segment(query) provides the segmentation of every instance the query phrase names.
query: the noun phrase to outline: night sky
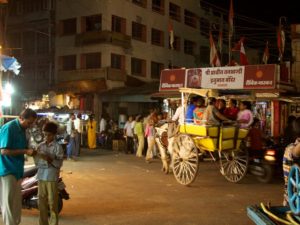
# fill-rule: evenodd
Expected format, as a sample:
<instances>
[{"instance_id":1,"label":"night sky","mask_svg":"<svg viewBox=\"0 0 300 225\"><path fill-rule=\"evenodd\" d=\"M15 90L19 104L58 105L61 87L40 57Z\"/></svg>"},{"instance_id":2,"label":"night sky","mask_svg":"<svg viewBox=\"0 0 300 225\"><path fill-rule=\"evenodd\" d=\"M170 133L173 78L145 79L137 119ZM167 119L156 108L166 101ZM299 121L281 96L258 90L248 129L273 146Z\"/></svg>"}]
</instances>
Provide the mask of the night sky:
<instances>
[{"instance_id":1,"label":"night sky","mask_svg":"<svg viewBox=\"0 0 300 225\"><path fill-rule=\"evenodd\" d=\"M277 25L280 16L286 16L289 23L300 23L300 18L299 7L295 4L297 4L297 0L242 0L233 0L234 11L237 17L241 15L247 16ZM216 6L228 11L229 10L230 0L200 0Z\"/></svg>"},{"instance_id":2,"label":"night sky","mask_svg":"<svg viewBox=\"0 0 300 225\"><path fill-rule=\"evenodd\" d=\"M286 17L286 19L282 18L281 20L286 32L286 49L284 59L289 61L291 57L290 32L290 24L299 23L300 25L300 11L298 6L296 5L297 1L287 0L233 0L234 16L234 32L233 43L237 42L242 36L246 37L244 42L245 48L249 47L258 49L262 54L267 41L269 42L270 56L270 61L274 63L278 61L278 51L276 35L280 17ZM201 0L201 2L211 7L216 11L222 12L226 14L226 18L225 22L227 23L228 13L230 4L230 0Z\"/></svg>"}]
</instances>

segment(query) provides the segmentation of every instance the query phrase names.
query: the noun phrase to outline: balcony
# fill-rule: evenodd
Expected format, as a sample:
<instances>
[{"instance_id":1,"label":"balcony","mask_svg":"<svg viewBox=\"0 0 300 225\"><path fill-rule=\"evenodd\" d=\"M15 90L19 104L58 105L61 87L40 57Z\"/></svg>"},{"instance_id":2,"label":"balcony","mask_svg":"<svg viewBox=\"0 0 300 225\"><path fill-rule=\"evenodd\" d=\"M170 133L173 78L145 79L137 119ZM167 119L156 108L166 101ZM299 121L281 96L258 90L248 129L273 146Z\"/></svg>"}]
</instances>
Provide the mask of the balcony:
<instances>
[{"instance_id":1,"label":"balcony","mask_svg":"<svg viewBox=\"0 0 300 225\"><path fill-rule=\"evenodd\" d=\"M115 45L128 49L131 48L131 37L127 35L120 33L119 33L106 30L104 31L94 31L77 34L75 38L75 46L81 46L93 44L103 44L103 43Z\"/></svg>"},{"instance_id":2,"label":"balcony","mask_svg":"<svg viewBox=\"0 0 300 225\"><path fill-rule=\"evenodd\" d=\"M109 67L104 67L106 68L94 69L81 69L69 71L58 71L57 82L73 81L80 80L96 80L101 79L115 81L126 81L126 71L124 70L120 70Z\"/></svg>"}]
</instances>

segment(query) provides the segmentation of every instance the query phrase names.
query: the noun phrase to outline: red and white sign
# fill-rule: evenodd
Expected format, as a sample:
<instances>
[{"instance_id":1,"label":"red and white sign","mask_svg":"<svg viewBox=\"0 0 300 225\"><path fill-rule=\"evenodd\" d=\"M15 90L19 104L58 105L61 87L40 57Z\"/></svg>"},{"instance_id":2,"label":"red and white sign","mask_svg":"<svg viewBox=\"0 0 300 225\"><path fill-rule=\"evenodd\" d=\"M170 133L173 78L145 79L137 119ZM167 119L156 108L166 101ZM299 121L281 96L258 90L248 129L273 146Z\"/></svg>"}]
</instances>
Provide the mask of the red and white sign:
<instances>
[{"instance_id":1,"label":"red and white sign","mask_svg":"<svg viewBox=\"0 0 300 225\"><path fill-rule=\"evenodd\" d=\"M235 66L233 67L218 67L206 68L202 68L202 79L201 86L202 88L211 89L243 89L244 79L244 71L245 67L243 66Z\"/></svg>"},{"instance_id":2,"label":"red and white sign","mask_svg":"<svg viewBox=\"0 0 300 225\"><path fill-rule=\"evenodd\" d=\"M249 65L245 67L245 71L244 88L247 89L271 89L275 88L275 79L276 65L274 64L268 64L266 65Z\"/></svg>"},{"instance_id":3,"label":"red and white sign","mask_svg":"<svg viewBox=\"0 0 300 225\"><path fill-rule=\"evenodd\" d=\"M185 87L186 76L185 71L187 70L183 69L173 69L171 70L163 70L161 71L160 86L159 91L172 91L177 90L182 87Z\"/></svg>"}]
</instances>

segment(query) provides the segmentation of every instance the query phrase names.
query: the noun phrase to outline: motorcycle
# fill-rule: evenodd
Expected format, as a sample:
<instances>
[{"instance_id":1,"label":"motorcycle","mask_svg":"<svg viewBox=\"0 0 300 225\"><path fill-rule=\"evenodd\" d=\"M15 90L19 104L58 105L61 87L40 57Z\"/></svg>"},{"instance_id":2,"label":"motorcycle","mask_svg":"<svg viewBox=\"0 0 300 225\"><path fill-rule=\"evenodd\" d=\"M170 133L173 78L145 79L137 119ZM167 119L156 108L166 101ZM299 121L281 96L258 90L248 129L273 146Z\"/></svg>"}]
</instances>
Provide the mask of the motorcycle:
<instances>
[{"instance_id":1,"label":"motorcycle","mask_svg":"<svg viewBox=\"0 0 300 225\"><path fill-rule=\"evenodd\" d=\"M276 174L278 174L282 175L282 168L281 170L282 159L284 151L284 147L282 144L281 139L277 144L273 139L269 139L266 144L266 147L260 151L255 151L255 153L251 152L250 156L249 163L248 171L252 174L256 176L257 180L263 183L269 183L272 181Z\"/></svg>"},{"instance_id":2,"label":"motorcycle","mask_svg":"<svg viewBox=\"0 0 300 225\"><path fill-rule=\"evenodd\" d=\"M38 181L36 175L37 171L37 167L33 167L25 170L22 182L21 183L22 203L22 207L25 209L31 209L33 208L38 209ZM58 213L60 213L63 207L63 200L67 200L70 199L69 193L66 191L66 187L61 177L58 180L58 190L59 194L58 199Z\"/></svg>"}]
</instances>

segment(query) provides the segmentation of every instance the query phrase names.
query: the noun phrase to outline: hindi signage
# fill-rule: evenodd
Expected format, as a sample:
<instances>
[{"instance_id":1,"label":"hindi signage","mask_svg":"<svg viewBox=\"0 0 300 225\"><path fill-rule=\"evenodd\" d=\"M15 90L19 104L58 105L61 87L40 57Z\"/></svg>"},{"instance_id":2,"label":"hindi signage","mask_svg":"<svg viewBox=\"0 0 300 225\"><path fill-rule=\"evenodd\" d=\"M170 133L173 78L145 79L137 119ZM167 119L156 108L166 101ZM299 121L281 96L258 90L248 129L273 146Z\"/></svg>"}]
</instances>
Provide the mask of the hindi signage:
<instances>
[{"instance_id":1,"label":"hindi signage","mask_svg":"<svg viewBox=\"0 0 300 225\"><path fill-rule=\"evenodd\" d=\"M247 89L271 89L275 88L275 79L276 65L272 64L267 64L269 65L250 65L245 67L245 71L244 88Z\"/></svg>"},{"instance_id":2,"label":"hindi signage","mask_svg":"<svg viewBox=\"0 0 300 225\"><path fill-rule=\"evenodd\" d=\"M172 91L177 90L182 87L185 87L185 83L186 79L185 80L186 75L185 73L185 69L174 69L170 70L162 70L161 73L160 83L160 87L159 91Z\"/></svg>"},{"instance_id":3,"label":"hindi signage","mask_svg":"<svg viewBox=\"0 0 300 225\"><path fill-rule=\"evenodd\" d=\"M235 66L233 67L218 67L206 68L202 68L202 79L201 86L202 88L219 89L243 89L244 79L244 66Z\"/></svg>"}]
</instances>

